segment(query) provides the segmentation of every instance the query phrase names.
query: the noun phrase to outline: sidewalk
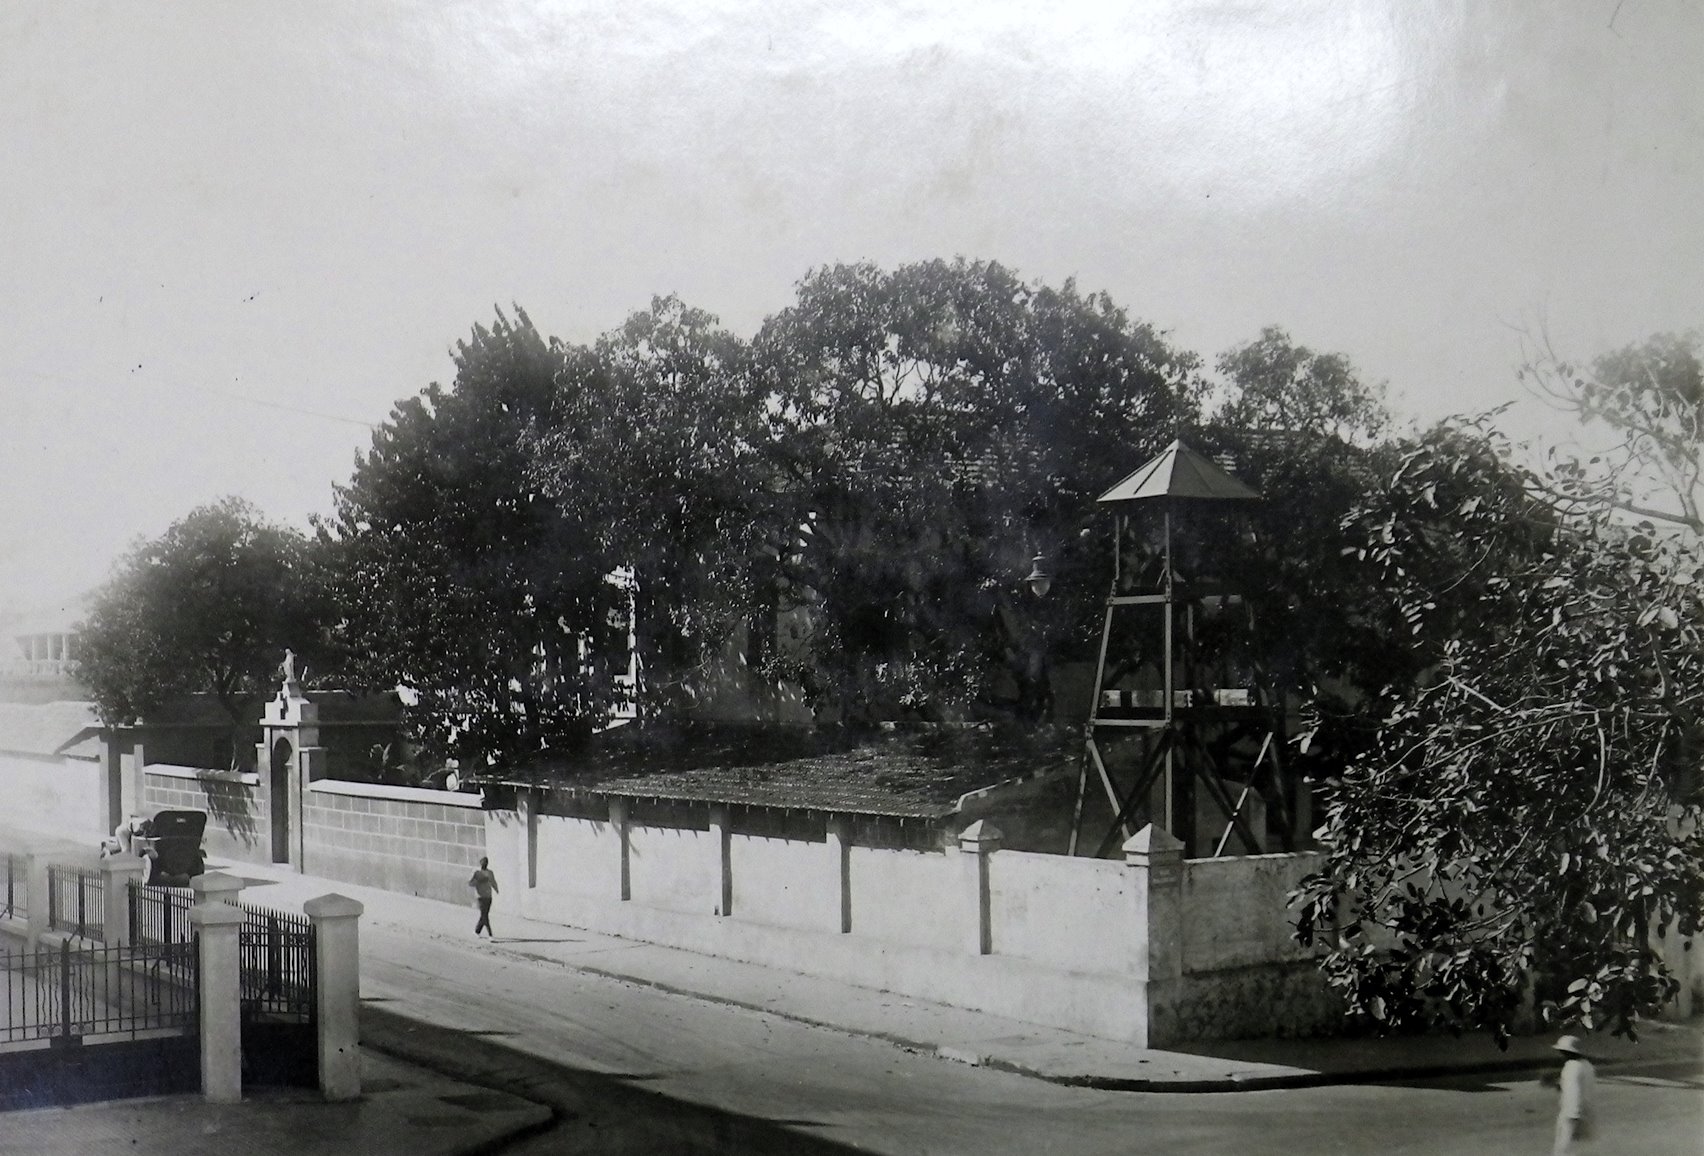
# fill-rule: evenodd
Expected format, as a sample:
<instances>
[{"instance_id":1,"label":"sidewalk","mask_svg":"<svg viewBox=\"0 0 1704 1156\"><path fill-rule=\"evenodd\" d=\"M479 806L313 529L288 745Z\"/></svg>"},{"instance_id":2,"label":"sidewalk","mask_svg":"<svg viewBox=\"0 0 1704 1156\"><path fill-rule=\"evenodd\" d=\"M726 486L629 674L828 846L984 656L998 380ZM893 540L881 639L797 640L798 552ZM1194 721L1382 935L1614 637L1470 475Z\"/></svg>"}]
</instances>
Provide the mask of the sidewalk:
<instances>
[{"instance_id":1,"label":"sidewalk","mask_svg":"<svg viewBox=\"0 0 1704 1156\"><path fill-rule=\"evenodd\" d=\"M1211 1042L1168 1050L1148 1049L723 959L607 936L516 917L499 906L493 918L502 934L481 948L517 960L533 960L882 1041L913 1051L1074 1086L1123 1091L1218 1092L1384 1082L1471 1073L1530 1071L1556 1063L1549 1036L1517 1039L1501 1052L1488 1036ZM362 922L439 940L470 942L474 913L467 908L250 864L210 865L248 880L247 901L295 911L310 897L334 891L358 900L367 908ZM1704 1062L1704 1035L1697 1020L1685 1025L1647 1024L1637 1045L1605 1035L1593 1037L1589 1045L1601 1066Z\"/></svg>"}]
</instances>

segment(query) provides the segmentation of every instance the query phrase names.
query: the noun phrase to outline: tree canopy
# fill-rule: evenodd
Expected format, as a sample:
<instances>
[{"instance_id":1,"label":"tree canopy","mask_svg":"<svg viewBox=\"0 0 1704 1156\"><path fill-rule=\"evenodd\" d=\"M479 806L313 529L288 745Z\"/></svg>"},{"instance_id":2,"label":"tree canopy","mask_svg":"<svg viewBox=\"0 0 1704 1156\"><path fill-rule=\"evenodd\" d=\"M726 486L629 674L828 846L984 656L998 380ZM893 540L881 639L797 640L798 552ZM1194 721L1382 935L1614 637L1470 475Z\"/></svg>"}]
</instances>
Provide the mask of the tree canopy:
<instances>
[{"instance_id":1,"label":"tree canopy","mask_svg":"<svg viewBox=\"0 0 1704 1156\"><path fill-rule=\"evenodd\" d=\"M97 592L82 627L77 677L89 688L101 718L109 725L124 725L149 717L175 696L196 693L212 694L235 723L251 721L247 712L277 684L277 670L287 647L295 650L317 666L324 651L319 635L320 587L303 534L267 522L250 504L234 496L194 510L170 526L159 538L138 543L118 564L113 577Z\"/></svg>"},{"instance_id":2,"label":"tree canopy","mask_svg":"<svg viewBox=\"0 0 1704 1156\"><path fill-rule=\"evenodd\" d=\"M1704 679L1699 580L1704 562L1689 543L1551 504L1546 481L1515 465L1496 437L1472 423L1444 426L1410 444L1393 476L1351 518L1364 596L1349 612L1375 621L1413 654L1405 673L1360 704L1361 715L1375 723L1327 786L1326 822L1318 833L1327 861L1300 891L1302 939L1325 938L1325 972L1347 995L1350 1008L1387 1027L1490 1027L1504 1035L1518 1022L1528 992L1547 1016L1626 1031L1672 996L1675 985L1651 944L1654 933L1694 933L1704 905L1704 838L1698 831L1699 706Z\"/></svg>"},{"instance_id":3,"label":"tree canopy","mask_svg":"<svg viewBox=\"0 0 1704 1156\"><path fill-rule=\"evenodd\" d=\"M1111 479L1132 468L1193 420L1201 387L1195 355L1172 348L1153 327L1133 321L1106 296L1025 283L996 262L926 261L887 272L865 264L818 269L800 282L796 303L767 320L754 341L754 361L773 400L771 538L777 543L776 595L786 608L809 608L809 625L799 647L777 653L773 673L798 683L820 709L857 704L878 716L953 717L989 704L990 658L1007 666L1029 711L1046 684L1033 664L1037 650L1088 645L1089 603L1100 596L1101 552L1083 536L1099 517L1092 500ZM1044 604L1016 597L1037 553L1055 576L1054 592Z\"/></svg>"},{"instance_id":4,"label":"tree canopy","mask_svg":"<svg viewBox=\"0 0 1704 1156\"><path fill-rule=\"evenodd\" d=\"M562 355L519 310L473 332L452 354L458 372L450 389L435 385L398 404L358 461L349 484L336 487L334 513L318 527L335 576L341 616L336 628L353 680L372 688L407 687L407 717L415 739L437 754L477 760L519 756L584 735L605 720L615 690L604 668L612 654L624 654L625 632L612 618L625 608L626 594L607 580L611 570L596 526L572 519L530 481L524 439L552 410Z\"/></svg>"},{"instance_id":5,"label":"tree canopy","mask_svg":"<svg viewBox=\"0 0 1704 1156\"><path fill-rule=\"evenodd\" d=\"M1704 334L1694 331L1683 334L1662 333L1598 356L1587 370L1558 355L1545 338L1522 369L1522 375L1540 394L1589 425L1608 429L1613 443L1585 462L1564 456L1557 471L1556 488L1565 498L1590 504L1606 502L1634 516L1704 536L1704 365L1699 356Z\"/></svg>"}]
</instances>

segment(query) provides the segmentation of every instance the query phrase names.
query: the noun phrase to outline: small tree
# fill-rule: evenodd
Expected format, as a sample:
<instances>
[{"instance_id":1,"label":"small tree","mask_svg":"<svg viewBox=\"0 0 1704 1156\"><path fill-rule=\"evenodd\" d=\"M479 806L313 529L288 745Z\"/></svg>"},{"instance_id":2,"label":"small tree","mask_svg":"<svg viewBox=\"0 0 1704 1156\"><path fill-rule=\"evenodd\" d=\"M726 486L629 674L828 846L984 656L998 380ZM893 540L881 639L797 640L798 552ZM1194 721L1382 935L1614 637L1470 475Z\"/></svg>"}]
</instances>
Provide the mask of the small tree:
<instances>
[{"instance_id":1,"label":"small tree","mask_svg":"<svg viewBox=\"0 0 1704 1156\"><path fill-rule=\"evenodd\" d=\"M1699 356L1704 334L1695 331L1684 334L1659 334L1600 356L1587 371L1558 355L1544 337L1522 370L1522 378L1542 396L1592 427L1607 428L1614 443L1585 463L1566 457L1558 468L1555 489L1569 499L1593 504L1606 502L1626 513L1704 536L1704 364Z\"/></svg>"},{"instance_id":2,"label":"small tree","mask_svg":"<svg viewBox=\"0 0 1704 1156\"><path fill-rule=\"evenodd\" d=\"M1442 427L1411 445L1396 475L1352 519L1364 579L1344 613L1408 640L1417 664L1361 705L1378 726L1327 785L1323 867L1299 891L1301 940L1325 939L1324 970L1353 1010L1386 1027L1489 1027L1503 1040L1517 1020L1529 983L1543 1013L1627 1033L1671 997L1676 985L1651 945L1651 935L1671 929L1690 936L1704 914L1704 837L1698 830L1699 707L1704 685L1700 595L1704 561L1683 542L1596 518L1565 514L1544 500L1541 480L1509 463L1503 446L1477 425Z\"/></svg>"},{"instance_id":3,"label":"small tree","mask_svg":"<svg viewBox=\"0 0 1704 1156\"><path fill-rule=\"evenodd\" d=\"M319 652L315 578L310 571L309 546L302 534L266 522L251 505L235 497L196 509L172 525L159 539L138 543L120 562L113 577L98 591L82 627L78 677L91 690L100 718L109 725L124 725L150 717L177 695L211 693L229 717L234 729L251 721L257 703L276 685L279 662L288 647L314 660Z\"/></svg>"}]
</instances>

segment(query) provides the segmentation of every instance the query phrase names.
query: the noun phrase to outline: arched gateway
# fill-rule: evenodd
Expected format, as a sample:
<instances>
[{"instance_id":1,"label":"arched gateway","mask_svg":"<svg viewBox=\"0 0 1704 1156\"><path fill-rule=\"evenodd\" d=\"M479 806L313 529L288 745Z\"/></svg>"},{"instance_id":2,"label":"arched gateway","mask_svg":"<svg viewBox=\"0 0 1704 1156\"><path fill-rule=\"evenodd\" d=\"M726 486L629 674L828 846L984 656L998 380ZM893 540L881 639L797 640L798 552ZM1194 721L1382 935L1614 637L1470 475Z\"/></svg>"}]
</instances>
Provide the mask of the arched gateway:
<instances>
[{"instance_id":1,"label":"arched gateway","mask_svg":"<svg viewBox=\"0 0 1704 1156\"><path fill-rule=\"evenodd\" d=\"M295 676L294 656L288 652L282 668L284 679L277 696L267 703L261 722L263 739L258 745L257 767L269 769L260 779L269 816L270 860L278 864L288 864L299 871L304 869L302 800L305 785L324 775L324 752L319 743L318 705L308 700Z\"/></svg>"}]
</instances>

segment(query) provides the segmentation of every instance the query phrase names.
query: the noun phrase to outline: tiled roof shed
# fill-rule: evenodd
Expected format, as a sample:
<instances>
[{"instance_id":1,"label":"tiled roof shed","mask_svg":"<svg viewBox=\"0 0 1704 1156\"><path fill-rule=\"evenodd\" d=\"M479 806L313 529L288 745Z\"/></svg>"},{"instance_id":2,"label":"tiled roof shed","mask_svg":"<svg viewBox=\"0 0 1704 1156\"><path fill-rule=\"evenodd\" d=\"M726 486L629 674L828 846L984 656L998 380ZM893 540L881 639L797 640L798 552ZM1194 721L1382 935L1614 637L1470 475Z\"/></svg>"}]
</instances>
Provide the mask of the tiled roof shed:
<instances>
[{"instance_id":1,"label":"tiled roof shed","mask_svg":"<svg viewBox=\"0 0 1704 1156\"><path fill-rule=\"evenodd\" d=\"M982 731L888 733L842 749L800 756L742 760L707 744L703 765L693 765L691 745L670 752L667 767L634 773L632 763L606 765L597 772L523 780L503 777L508 784L545 786L583 795L911 819L939 819L955 813L963 796L1071 766L1065 747L1055 741L1013 740Z\"/></svg>"}]
</instances>

